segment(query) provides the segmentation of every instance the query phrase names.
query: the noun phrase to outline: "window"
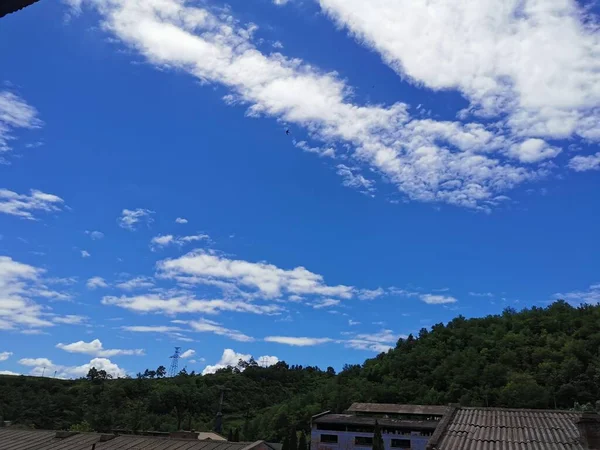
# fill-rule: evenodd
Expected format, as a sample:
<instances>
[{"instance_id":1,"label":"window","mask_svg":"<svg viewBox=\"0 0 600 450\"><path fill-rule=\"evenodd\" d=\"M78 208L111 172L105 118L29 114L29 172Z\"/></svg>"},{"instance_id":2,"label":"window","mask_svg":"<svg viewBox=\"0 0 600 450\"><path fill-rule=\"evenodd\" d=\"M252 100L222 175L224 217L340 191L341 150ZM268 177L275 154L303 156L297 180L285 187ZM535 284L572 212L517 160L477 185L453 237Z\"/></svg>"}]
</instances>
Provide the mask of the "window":
<instances>
[{"instance_id":1,"label":"window","mask_svg":"<svg viewBox=\"0 0 600 450\"><path fill-rule=\"evenodd\" d=\"M338 443L338 437L337 435L321 434L321 438L320 442L323 443Z\"/></svg>"},{"instance_id":2,"label":"window","mask_svg":"<svg viewBox=\"0 0 600 450\"><path fill-rule=\"evenodd\" d=\"M391 447L393 448L406 449L410 449L411 447L411 441L408 439L392 439L391 442Z\"/></svg>"},{"instance_id":3,"label":"window","mask_svg":"<svg viewBox=\"0 0 600 450\"><path fill-rule=\"evenodd\" d=\"M355 439L355 445L358 446L366 446L371 447L373 444L373 438L371 437L366 437L356 436Z\"/></svg>"}]
</instances>

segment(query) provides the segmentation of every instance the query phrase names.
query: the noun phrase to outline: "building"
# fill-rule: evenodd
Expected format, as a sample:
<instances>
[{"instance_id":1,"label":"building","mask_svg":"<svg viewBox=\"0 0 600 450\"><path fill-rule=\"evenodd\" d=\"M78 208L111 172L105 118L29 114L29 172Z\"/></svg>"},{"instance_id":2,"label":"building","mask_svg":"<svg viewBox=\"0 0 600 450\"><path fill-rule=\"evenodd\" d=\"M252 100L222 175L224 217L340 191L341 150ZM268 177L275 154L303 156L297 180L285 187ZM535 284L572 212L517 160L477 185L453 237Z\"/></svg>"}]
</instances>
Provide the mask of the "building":
<instances>
[{"instance_id":1,"label":"building","mask_svg":"<svg viewBox=\"0 0 600 450\"><path fill-rule=\"evenodd\" d=\"M410 405L355 403L343 414L333 414L326 412L313 417L311 425L311 450L367 450L372 447L375 422L377 421L382 433L384 444L386 450L425 450L428 442L442 419L448 411L448 407L442 406Z\"/></svg>"},{"instance_id":2,"label":"building","mask_svg":"<svg viewBox=\"0 0 600 450\"><path fill-rule=\"evenodd\" d=\"M463 407L452 406L431 438L426 450L543 450L600 450L600 415L566 411Z\"/></svg>"},{"instance_id":3,"label":"building","mask_svg":"<svg viewBox=\"0 0 600 450\"><path fill-rule=\"evenodd\" d=\"M196 432L182 432L174 433L170 436L128 435L123 435L92 433L82 433L63 431L26 430L8 427L10 428L0 428L0 450L153 450L275 450L267 442L259 441L252 443L244 443L198 439L200 434Z\"/></svg>"}]
</instances>

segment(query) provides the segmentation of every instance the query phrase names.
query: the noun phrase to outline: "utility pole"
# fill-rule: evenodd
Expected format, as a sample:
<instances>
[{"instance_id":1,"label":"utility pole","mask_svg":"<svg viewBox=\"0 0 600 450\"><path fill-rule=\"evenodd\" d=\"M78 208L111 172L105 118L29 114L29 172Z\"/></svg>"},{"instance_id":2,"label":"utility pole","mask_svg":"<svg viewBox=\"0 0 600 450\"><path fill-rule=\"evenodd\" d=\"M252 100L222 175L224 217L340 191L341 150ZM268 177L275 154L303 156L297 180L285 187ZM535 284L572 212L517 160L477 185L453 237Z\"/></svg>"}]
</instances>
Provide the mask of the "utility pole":
<instances>
[{"instance_id":1,"label":"utility pole","mask_svg":"<svg viewBox=\"0 0 600 450\"><path fill-rule=\"evenodd\" d=\"M43 369L42 375L40 376L44 377L44 373L45 373L46 366L44 366Z\"/></svg>"},{"instance_id":2,"label":"utility pole","mask_svg":"<svg viewBox=\"0 0 600 450\"><path fill-rule=\"evenodd\" d=\"M224 392L231 390L223 386L219 386L220 391L220 395L219 408L216 416L215 423L215 432L218 433L222 433L222 408L224 397Z\"/></svg>"},{"instance_id":3,"label":"utility pole","mask_svg":"<svg viewBox=\"0 0 600 450\"><path fill-rule=\"evenodd\" d=\"M172 360L170 367L169 374L170 377L175 377L178 373L178 362L180 357L180 353L181 347L175 347L175 353L171 356L170 357Z\"/></svg>"}]
</instances>

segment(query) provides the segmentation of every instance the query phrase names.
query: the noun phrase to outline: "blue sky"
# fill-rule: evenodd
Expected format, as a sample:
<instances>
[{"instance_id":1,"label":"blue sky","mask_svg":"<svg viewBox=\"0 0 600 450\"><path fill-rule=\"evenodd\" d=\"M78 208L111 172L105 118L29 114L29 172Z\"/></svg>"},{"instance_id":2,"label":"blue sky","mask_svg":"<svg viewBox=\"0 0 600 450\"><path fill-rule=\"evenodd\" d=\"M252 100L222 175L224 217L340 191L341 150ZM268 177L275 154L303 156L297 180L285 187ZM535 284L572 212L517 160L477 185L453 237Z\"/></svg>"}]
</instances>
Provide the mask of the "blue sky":
<instances>
[{"instance_id":1,"label":"blue sky","mask_svg":"<svg viewBox=\"0 0 600 450\"><path fill-rule=\"evenodd\" d=\"M576 305L600 301L598 222L600 218L600 90L598 8L568 0L399 2L394 0L257 0L253 1L95 0L44 1L0 20L0 372L81 377L93 365L120 376L167 364L175 345L188 352L179 366L205 373L251 355L269 365L279 359L295 364L341 367L345 363L358 363L394 345L398 338L461 314L470 317L500 312L506 307L544 306L559 296Z\"/></svg>"}]
</instances>

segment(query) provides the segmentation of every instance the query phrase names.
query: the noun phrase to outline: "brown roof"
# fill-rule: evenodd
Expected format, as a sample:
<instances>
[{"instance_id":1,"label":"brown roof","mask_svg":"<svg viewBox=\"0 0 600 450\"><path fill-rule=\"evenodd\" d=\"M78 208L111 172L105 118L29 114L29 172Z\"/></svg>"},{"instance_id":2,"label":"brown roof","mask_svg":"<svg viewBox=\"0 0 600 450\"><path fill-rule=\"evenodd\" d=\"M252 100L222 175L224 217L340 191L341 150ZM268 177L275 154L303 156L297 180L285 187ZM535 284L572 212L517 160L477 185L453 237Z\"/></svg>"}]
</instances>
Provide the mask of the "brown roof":
<instances>
[{"instance_id":1,"label":"brown roof","mask_svg":"<svg viewBox=\"0 0 600 450\"><path fill-rule=\"evenodd\" d=\"M327 414L320 417L313 419L313 423L322 424L337 424L360 425L374 425L376 420L380 426L394 428L421 429L434 430L437 426L439 422L437 421L423 421L407 420L384 418L377 419L373 417L358 416L347 414Z\"/></svg>"},{"instance_id":2,"label":"brown roof","mask_svg":"<svg viewBox=\"0 0 600 450\"><path fill-rule=\"evenodd\" d=\"M583 450L578 429L575 423L582 417L580 413L567 411L532 410L491 408L455 407L442 421L429 442L428 449L435 450L494 450L498 449L515 450L558 449L563 450Z\"/></svg>"},{"instance_id":3,"label":"brown roof","mask_svg":"<svg viewBox=\"0 0 600 450\"><path fill-rule=\"evenodd\" d=\"M2 0L0 3L0 18L6 15L17 11L21 9L31 5L35 3L40 0Z\"/></svg>"},{"instance_id":4,"label":"brown roof","mask_svg":"<svg viewBox=\"0 0 600 450\"><path fill-rule=\"evenodd\" d=\"M160 437L128 435L111 436L109 440L102 442L102 435L98 433L77 433L67 437L61 438L56 437L57 432L53 431L26 430L10 428L0 428L0 450L91 450L92 444L96 443L96 450L220 450L251 450L261 442L251 443L239 443L216 441L206 441Z\"/></svg>"},{"instance_id":5,"label":"brown roof","mask_svg":"<svg viewBox=\"0 0 600 450\"><path fill-rule=\"evenodd\" d=\"M441 416L445 414L447 410L447 406L431 405L411 405L391 404L369 403L353 403L347 411L353 413L365 413L388 414L400 414L439 415Z\"/></svg>"}]
</instances>

